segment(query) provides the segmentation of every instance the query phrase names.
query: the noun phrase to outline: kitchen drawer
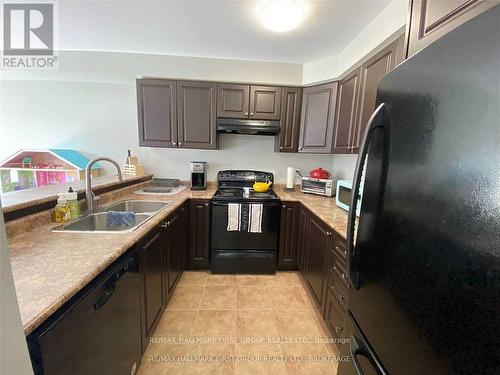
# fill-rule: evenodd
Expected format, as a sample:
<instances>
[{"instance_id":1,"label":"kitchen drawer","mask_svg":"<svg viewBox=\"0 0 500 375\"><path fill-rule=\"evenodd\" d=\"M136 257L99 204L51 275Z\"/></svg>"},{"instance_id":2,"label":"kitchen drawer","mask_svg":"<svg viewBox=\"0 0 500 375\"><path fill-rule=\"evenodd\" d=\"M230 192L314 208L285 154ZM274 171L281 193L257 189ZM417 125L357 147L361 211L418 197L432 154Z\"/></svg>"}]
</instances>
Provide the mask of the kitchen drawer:
<instances>
[{"instance_id":1,"label":"kitchen drawer","mask_svg":"<svg viewBox=\"0 0 500 375\"><path fill-rule=\"evenodd\" d=\"M345 244L339 240L338 240L334 242L333 250L336 256L345 264L347 264L347 250Z\"/></svg>"},{"instance_id":2,"label":"kitchen drawer","mask_svg":"<svg viewBox=\"0 0 500 375\"><path fill-rule=\"evenodd\" d=\"M333 269L329 269L328 282L328 290L336 297L338 301L342 306L343 308L347 308L347 300L348 290L343 282L339 280L336 274Z\"/></svg>"},{"instance_id":3,"label":"kitchen drawer","mask_svg":"<svg viewBox=\"0 0 500 375\"><path fill-rule=\"evenodd\" d=\"M342 262L335 262L331 269L335 276L340 282L344 287L346 290L348 287L348 283L346 267Z\"/></svg>"},{"instance_id":4,"label":"kitchen drawer","mask_svg":"<svg viewBox=\"0 0 500 375\"><path fill-rule=\"evenodd\" d=\"M337 299L329 289L327 289L326 304L324 318L327 323L332 334L334 338L341 339L343 336L344 322L346 314L346 310L339 303Z\"/></svg>"}]
</instances>

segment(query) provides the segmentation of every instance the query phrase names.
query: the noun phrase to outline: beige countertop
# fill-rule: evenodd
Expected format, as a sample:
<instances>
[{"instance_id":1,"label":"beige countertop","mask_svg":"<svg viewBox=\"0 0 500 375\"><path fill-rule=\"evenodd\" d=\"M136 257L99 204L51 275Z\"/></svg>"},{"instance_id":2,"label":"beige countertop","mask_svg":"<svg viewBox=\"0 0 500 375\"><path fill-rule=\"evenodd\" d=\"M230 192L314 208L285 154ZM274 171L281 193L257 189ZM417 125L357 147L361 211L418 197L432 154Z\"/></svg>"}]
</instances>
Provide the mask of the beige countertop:
<instances>
[{"instance_id":1,"label":"beige countertop","mask_svg":"<svg viewBox=\"0 0 500 375\"><path fill-rule=\"evenodd\" d=\"M8 239L9 250L11 257L12 270L21 314L21 318L26 336L30 333L61 306L128 249L155 227L185 201L190 198L210 199L215 191L214 186L204 191L192 191L188 188L176 195L168 196L128 194L122 196L116 200L130 199L170 201L169 205L136 230L130 233L64 233L54 232L50 230L59 224L46 223L24 233L17 233Z\"/></svg>"},{"instance_id":2,"label":"beige countertop","mask_svg":"<svg viewBox=\"0 0 500 375\"><path fill-rule=\"evenodd\" d=\"M133 194L146 183L124 188L103 195L100 204L107 205L115 201L126 199L155 200L169 201L170 205L165 208L139 228L131 233L112 234L92 233L63 233L50 231L58 224L50 222L50 214L46 212L37 214L8 223L12 228L7 228L13 275L25 334L28 335L53 313L121 255L161 222L189 198L210 199L215 191L215 185L211 183L206 191L192 191L188 188L176 195L166 196ZM305 194L298 191L288 193L278 184L274 190L283 201L299 201L345 238L347 223L347 212L335 206L335 199Z\"/></svg>"},{"instance_id":3,"label":"beige countertop","mask_svg":"<svg viewBox=\"0 0 500 375\"><path fill-rule=\"evenodd\" d=\"M290 192L285 190L283 185L276 184L275 191L282 201L296 201L301 203L322 220L333 229L341 236L345 239L347 235L347 230L348 212L336 205L335 201L335 197L326 197L312 194L308 194L300 192L300 188L296 187L294 191Z\"/></svg>"}]
</instances>

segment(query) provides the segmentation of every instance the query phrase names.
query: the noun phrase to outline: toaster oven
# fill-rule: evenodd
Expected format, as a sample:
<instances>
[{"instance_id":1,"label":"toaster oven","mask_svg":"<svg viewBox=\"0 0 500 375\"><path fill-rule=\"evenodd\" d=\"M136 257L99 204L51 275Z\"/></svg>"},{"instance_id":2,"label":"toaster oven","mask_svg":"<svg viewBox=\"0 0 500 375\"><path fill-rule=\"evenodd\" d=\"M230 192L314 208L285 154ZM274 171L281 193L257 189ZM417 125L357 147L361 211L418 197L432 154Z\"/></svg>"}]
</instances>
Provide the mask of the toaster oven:
<instances>
[{"instance_id":1,"label":"toaster oven","mask_svg":"<svg viewBox=\"0 0 500 375\"><path fill-rule=\"evenodd\" d=\"M309 177L302 177L301 182L301 192L308 193L331 197L335 195L335 184L334 180L328 179L321 179Z\"/></svg>"}]
</instances>

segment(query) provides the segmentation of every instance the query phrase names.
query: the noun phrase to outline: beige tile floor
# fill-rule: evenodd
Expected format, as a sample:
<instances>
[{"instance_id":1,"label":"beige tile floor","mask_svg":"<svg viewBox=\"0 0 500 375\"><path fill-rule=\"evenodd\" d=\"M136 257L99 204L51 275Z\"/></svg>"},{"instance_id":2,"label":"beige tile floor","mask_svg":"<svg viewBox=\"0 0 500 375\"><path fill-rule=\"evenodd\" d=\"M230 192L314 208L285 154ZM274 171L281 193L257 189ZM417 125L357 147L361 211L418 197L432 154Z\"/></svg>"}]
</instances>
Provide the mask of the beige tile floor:
<instances>
[{"instance_id":1,"label":"beige tile floor","mask_svg":"<svg viewBox=\"0 0 500 375\"><path fill-rule=\"evenodd\" d=\"M337 374L337 363L327 356L338 355L336 345L320 342L303 343L303 338L312 339L330 335L300 275L295 272L279 272L275 275L215 275L201 271L185 271L143 357L139 375L174 374L188 375L195 374L229 374L233 375L254 374L292 375L307 374ZM290 361L290 357L303 359ZM322 359L314 360L310 356Z\"/></svg>"}]
</instances>

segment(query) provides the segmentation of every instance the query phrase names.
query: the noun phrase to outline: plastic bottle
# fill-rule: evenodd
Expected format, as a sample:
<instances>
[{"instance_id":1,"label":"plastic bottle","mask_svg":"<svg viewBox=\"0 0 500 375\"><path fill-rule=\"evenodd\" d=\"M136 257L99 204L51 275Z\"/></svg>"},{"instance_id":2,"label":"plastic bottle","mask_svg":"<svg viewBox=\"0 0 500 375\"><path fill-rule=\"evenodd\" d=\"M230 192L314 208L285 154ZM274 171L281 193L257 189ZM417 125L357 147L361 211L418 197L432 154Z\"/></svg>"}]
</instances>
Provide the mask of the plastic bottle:
<instances>
[{"instance_id":1,"label":"plastic bottle","mask_svg":"<svg viewBox=\"0 0 500 375\"><path fill-rule=\"evenodd\" d=\"M63 223L69 220L70 220L71 216L70 207L67 201L65 193L61 193L57 195L59 196L55 210L55 221L58 223Z\"/></svg>"},{"instance_id":2,"label":"plastic bottle","mask_svg":"<svg viewBox=\"0 0 500 375\"><path fill-rule=\"evenodd\" d=\"M70 188L66 194L67 203L69 204L70 209L70 213L71 219L73 219L79 217L80 213L80 205L79 207L78 201L77 192L73 191L72 187L68 187Z\"/></svg>"}]
</instances>

